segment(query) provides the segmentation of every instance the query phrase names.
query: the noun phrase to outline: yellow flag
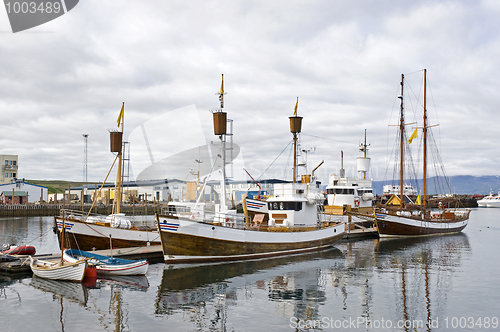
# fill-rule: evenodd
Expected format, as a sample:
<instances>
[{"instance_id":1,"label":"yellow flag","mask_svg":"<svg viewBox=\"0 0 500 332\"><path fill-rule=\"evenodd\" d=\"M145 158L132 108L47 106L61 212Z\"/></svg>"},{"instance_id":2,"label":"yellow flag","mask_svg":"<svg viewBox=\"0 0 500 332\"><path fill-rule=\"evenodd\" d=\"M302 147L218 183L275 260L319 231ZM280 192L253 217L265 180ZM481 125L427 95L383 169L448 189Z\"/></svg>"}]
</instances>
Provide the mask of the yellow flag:
<instances>
[{"instance_id":1,"label":"yellow flag","mask_svg":"<svg viewBox=\"0 0 500 332\"><path fill-rule=\"evenodd\" d=\"M219 101L222 101L223 96L224 92L224 87L223 74L222 74L221 89L220 87Z\"/></svg>"},{"instance_id":2,"label":"yellow flag","mask_svg":"<svg viewBox=\"0 0 500 332\"><path fill-rule=\"evenodd\" d=\"M419 196L418 194L416 201L415 202L416 205L421 205L421 197L419 192Z\"/></svg>"},{"instance_id":3,"label":"yellow flag","mask_svg":"<svg viewBox=\"0 0 500 332\"><path fill-rule=\"evenodd\" d=\"M417 138L417 128L415 128L414 132L412 134L409 139L408 143L411 144L414 138Z\"/></svg>"},{"instance_id":4,"label":"yellow flag","mask_svg":"<svg viewBox=\"0 0 500 332\"><path fill-rule=\"evenodd\" d=\"M117 125L119 128L122 119L123 119L124 108L124 104L123 102L122 107L117 120Z\"/></svg>"},{"instance_id":5,"label":"yellow flag","mask_svg":"<svg viewBox=\"0 0 500 332\"><path fill-rule=\"evenodd\" d=\"M298 102L298 98L297 96L296 106L295 104L294 110L294 114L292 115L296 116L297 114Z\"/></svg>"}]
</instances>

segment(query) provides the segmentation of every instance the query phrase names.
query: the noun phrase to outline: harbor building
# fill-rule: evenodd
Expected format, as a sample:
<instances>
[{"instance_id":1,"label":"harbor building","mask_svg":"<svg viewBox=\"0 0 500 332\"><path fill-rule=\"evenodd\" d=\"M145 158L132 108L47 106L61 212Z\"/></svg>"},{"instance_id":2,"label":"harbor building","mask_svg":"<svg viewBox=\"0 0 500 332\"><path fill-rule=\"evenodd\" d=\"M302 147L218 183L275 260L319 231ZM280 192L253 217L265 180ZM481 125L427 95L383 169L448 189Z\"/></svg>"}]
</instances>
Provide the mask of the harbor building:
<instances>
[{"instance_id":1,"label":"harbor building","mask_svg":"<svg viewBox=\"0 0 500 332\"><path fill-rule=\"evenodd\" d=\"M184 181L177 179L164 179L160 180L148 180L124 182L122 192L122 202L132 203L135 199L137 203L146 201L151 202L185 201L192 202L196 202L203 184L197 184L196 181ZM257 197L260 191L260 196L271 196L275 193L273 189L275 183L286 183L287 181L272 179L268 179L258 181L259 186L253 182L245 181L227 181L227 194L229 199L236 204L241 203L242 198L242 194L247 194L249 198ZM82 186L72 187L70 193L71 201L81 201L82 193L84 198L84 203L91 203L95 198L99 202L106 204L114 199L114 183L105 183L100 194L98 192L102 184L89 184ZM220 191L220 181L208 181L205 187L202 201L219 201ZM62 199L62 194L60 194L60 199Z\"/></svg>"},{"instance_id":2,"label":"harbor building","mask_svg":"<svg viewBox=\"0 0 500 332\"><path fill-rule=\"evenodd\" d=\"M177 179L164 179L162 180L149 180L124 182L122 190L122 201L131 203L135 200L137 202L166 202L170 200L178 201L195 199L195 194L192 190L196 191L196 186L189 182L182 181ZM84 198L84 202L90 203L95 199L103 203L109 203L109 201L114 199L114 193L115 183L105 183L99 195L99 191L101 184L90 184L71 188L70 195L72 201L80 201L83 193Z\"/></svg>"},{"instance_id":3,"label":"harbor building","mask_svg":"<svg viewBox=\"0 0 500 332\"><path fill-rule=\"evenodd\" d=\"M0 184L4 184L13 182L18 176L18 155L0 155L0 164L2 168L2 170L0 176Z\"/></svg>"},{"instance_id":4,"label":"harbor building","mask_svg":"<svg viewBox=\"0 0 500 332\"><path fill-rule=\"evenodd\" d=\"M3 195L4 199L1 199L2 204L12 204L12 194L14 190L14 204L38 203L43 202L47 202L48 198L48 188L26 182L22 179L16 179L15 181L8 183L4 184L0 184L0 195L4 194Z\"/></svg>"},{"instance_id":5,"label":"harbor building","mask_svg":"<svg viewBox=\"0 0 500 332\"><path fill-rule=\"evenodd\" d=\"M260 192L261 196L274 196L274 184L290 183L287 181L275 179L267 179L261 180L256 182L246 180L236 181L228 180L226 190L228 198L236 204L241 203L242 201L242 194L247 194L247 198L256 198ZM221 190L220 182L215 180L212 184L213 188L217 195L217 198L220 194Z\"/></svg>"}]
</instances>

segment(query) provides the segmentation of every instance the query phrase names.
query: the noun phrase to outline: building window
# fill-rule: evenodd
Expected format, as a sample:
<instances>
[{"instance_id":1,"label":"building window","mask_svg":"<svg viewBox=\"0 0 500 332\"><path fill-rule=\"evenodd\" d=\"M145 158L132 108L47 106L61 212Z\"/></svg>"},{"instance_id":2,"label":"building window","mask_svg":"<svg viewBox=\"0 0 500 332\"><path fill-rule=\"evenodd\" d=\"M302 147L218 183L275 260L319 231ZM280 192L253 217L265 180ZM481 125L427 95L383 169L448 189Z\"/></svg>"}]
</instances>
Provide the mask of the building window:
<instances>
[{"instance_id":1,"label":"building window","mask_svg":"<svg viewBox=\"0 0 500 332\"><path fill-rule=\"evenodd\" d=\"M9 165L9 161L7 160L5 160L5 165Z\"/></svg>"},{"instance_id":2,"label":"building window","mask_svg":"<svg viewBox=\"0 0 500 332\"><path fill-rule=\"evenodd\" d=\"M13 164L14 165L18 164L17 163L14 159Z\"/></svg>"}]
</instances>

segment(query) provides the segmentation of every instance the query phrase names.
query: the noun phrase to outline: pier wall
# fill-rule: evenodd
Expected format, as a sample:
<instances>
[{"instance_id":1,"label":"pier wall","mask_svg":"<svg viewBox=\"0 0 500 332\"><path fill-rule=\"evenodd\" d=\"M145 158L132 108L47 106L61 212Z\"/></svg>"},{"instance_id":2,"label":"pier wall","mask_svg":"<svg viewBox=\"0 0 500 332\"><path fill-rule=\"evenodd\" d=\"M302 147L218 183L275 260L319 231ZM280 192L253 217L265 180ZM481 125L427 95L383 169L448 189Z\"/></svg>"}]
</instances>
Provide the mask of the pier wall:
<instances>
[{"instance_id":1,"label":"pier wall","mask_svg":"<svg viewBox=\"0 0 500 332\"><path fill-rule=\"evenodd\" d=\"M30 204L15 204L13 205L0 205L0 217L38 216L59 216L62 212L63 207L62 204L44 204L40 205ZM130 215L153 215L160 211L161 206L155 205L130 205L130 206L121 206L121 212ZM95 213L107 215L113 212L112 206L108 205L97 205L92 208L92 212ZM71 204L64 207L69 210L82 210L82 205L80 204ZM88 212L91 206L90 204L86 204L83 208L84 211Z\"/></svg>"}]
</instances>

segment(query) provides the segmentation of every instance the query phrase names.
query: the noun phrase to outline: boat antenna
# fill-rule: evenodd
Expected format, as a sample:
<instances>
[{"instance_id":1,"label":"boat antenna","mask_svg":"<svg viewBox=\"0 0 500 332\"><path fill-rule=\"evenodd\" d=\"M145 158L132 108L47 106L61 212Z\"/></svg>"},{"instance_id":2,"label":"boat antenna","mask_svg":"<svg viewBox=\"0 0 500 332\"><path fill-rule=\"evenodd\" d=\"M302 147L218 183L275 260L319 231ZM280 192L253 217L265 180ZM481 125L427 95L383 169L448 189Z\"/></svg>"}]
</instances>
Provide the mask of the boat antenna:
<instances>
[{"instance_id":1,"label":"boat antenna","mask_svg":"<svg viewBox=\"0 0 500 332\"><path fill-rule=\"evenodd\" d=\"M343 178L345 177L345 170L343 166L343 150L341 150L341 164L340 173L340 177Z\"/></svg>"},{"instance_id":2,"label":"boat antenna","mask_svg":"<svg viewBox=\"0 0 500 332\"><path fill-rule=\"evenodd\" d=\"M365 143L361 143L360 146L359 150L362 152L363 152L363 160L367 161L367 154L368 148L370 145L371 144L367 144L367 129L365 129L364 142ZM368 170L368 169L363 168L360 170L358 168L358 171L360 171L363 173L363 179L366 179L366 174Z\"/></svg>"}]
</instances>

